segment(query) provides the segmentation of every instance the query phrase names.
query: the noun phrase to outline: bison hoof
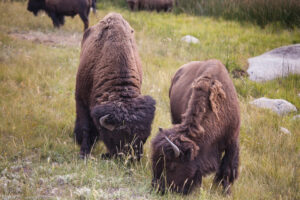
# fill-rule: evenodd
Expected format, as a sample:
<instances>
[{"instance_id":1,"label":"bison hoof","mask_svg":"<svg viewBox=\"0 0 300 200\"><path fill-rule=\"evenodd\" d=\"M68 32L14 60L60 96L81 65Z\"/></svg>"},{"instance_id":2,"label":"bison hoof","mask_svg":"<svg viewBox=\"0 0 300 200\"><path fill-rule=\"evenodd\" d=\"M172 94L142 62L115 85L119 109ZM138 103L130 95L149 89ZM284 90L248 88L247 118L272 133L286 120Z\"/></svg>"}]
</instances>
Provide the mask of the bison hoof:
<instances>
[{"instance_id":1,"label":"bison hoof","mask_svg":"<svg viewBox=\"0 0 300 200\"><path fill-rule=\"evenodd\" d=\"M79 153L79 158L82 159L87 159L89 156L90 155L82 152Z\"/></svg>"}]
</instances>

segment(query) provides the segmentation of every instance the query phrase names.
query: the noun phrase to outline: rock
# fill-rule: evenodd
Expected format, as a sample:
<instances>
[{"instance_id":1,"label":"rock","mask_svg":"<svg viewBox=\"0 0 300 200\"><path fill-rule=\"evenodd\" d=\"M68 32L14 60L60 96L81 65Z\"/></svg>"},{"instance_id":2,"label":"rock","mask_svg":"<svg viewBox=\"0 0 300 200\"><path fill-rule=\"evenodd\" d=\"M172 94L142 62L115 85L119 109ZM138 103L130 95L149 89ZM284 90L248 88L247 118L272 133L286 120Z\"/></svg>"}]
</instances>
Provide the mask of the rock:
<instances>
[{"instance_id":1,"label":"rock","mask_svg":"<svg viewBox=\"0 0 300 200\"><path fill-rule=\"evenodd\" d=\"M287 114L291 112L297 111L297 109L294 105L287 101L282 99L271 99L263 97L262 97L251 102L249 103L261 108L265 108L270 109L275 112L279 115L283 115Z\"/></svg>"},{"instance_id":2,"label":"rock","mask_svg":"<svg viewBox=\"0 0 300 200\"><path fill-rule=\"evenodd\" d=\"M181 41L188 43L192 43L195 44L199 43L199 39L197 39L197 38L190 35L187 35L183 37L182 36Z\"/></svg>"},{"instance_id":3,"label":"rock","mask_svg":"<svg viewBox=\"0 0 300 200\"><path fill-rule=\"evenodd\" d=\"M297 115L292 118L294 120L300 120L300 115Z\"/></svg>"},{"instance_id":4,"label":"rock","mask_svg":"<svg viewBox=\"0 0 300 200\"><path fill-rule=\"evenodd\" d=\"M75 193L79 196L80 199L85 199L87 198L88 200L91 194L91 189L86 187L83 187L81 188L76 189Z\"/></svg>"},{"instance_id":5,"label":"rock","mask_svg":"<svg viewBox=\"0 0 300 200\"><path fill-rule=\"evenodd\" d=\"M285 134L291 135L291 132L287 129L283 127L280 127L280 131Z\"/></svg>"},{"instance_id":6,"label":"rock","mask_svg":"<svg viewBox=\"0 0 300 200\"><path fill-rule=\"evenodd\" d=\"M259 56L248 59L249 67L247 71L249 75L250 80L258 82L271 80L280 77L284 77L290 74L300 74L300 44L294 44L296 45L285 46L272 50L263 54Z\"/></svg>"}]
</instances>

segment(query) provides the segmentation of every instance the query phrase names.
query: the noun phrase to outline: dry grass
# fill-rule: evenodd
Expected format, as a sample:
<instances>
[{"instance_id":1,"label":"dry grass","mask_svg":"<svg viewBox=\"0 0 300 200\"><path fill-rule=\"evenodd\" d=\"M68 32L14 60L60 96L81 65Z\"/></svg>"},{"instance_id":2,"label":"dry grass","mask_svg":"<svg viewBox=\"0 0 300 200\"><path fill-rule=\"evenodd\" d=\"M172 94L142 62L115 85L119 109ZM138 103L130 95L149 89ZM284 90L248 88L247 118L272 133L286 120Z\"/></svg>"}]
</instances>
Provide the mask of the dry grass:
<instances>
[{"instance_id":1,"label":"dry grass","mask_svg":"<svg viewBox=\"0 0 300 200\"><path fill-rule=\"evenodd\" d=\"M176 15L170 13L130 12L126 9L100 4L97 15L90 14L90 24L95 24L110 11L120 12L136 31L136 38L144 69L143 93L153 96L158 103L151 137L147 142L145 148L146 153L142 162L130 165L114 160L100 160L100 154L105 152L105 146L100 142L92 152L94 159L83 161L78 159L79 148L75 145L72 137L75 115L75 104L74 97L75 77L79 60L80 47L71 45L55 45L36 40L24 40L12 37L10 33L41 33L41 35L81 35L83 25L79 17L66 19L66 25L59 30L53 29L50 19L42 13L37 17L26 11L25 3L1 3L0 3L0 183L0 199L157 199L300 199L299 172L300 129L299 122L291 119L295 113L281 118L267 110L253 108L247 103L255 97L265 96L275 98L284 98L293 103L300 109L300 99L297 95L300 91L300 76L292 76L263 84L253 83L246 78L234 80L239 96L242 114L241 141L241 154L240 177L233 187L233 195L225 198L217 191L211 191L211 176L205 179L202 188L185 197L177 194L169 194L162 196L150 191L151 171L149 158L151 138L155 136L158 127L171 127L170 121L168 91L171 77L179 66L192 60L202 60L212 58L220 59L230 71L237 68L246 69L247 58L258 55L270 49L300 41L299 29L291 31L269 27L263 30L254 25L248 24L241 25L231 21L217 20L205 17L192 17L184 14ZM180 42L180 38L187 34L194 35L200 39L200 44L188 45ZM290 136L280 132L280 126L284 126L292 132Z\"/></svg>"}]
</instances>

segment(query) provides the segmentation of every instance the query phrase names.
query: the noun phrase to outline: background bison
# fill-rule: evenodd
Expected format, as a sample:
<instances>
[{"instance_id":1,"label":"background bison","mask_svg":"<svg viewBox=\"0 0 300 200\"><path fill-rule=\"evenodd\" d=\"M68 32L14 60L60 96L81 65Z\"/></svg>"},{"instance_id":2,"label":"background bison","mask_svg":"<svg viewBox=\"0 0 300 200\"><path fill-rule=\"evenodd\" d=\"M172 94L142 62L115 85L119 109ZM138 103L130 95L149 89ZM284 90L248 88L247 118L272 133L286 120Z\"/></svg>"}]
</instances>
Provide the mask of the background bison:
<instances>
[{"instance_id":1,"label":"background bison","mask_svg":"<svg viewBox=\"0 0 300 200\"><path fill-rule=\"evenodd\" d=\"M128 6L129 6L131 10L157 10L158 12L162 10L166 11L170 11L173 8L174 0L127 0Z\"/></svg>"},{"instance_id":2,"label":"background bison","mask_svg":"<svg viewBox=\"0 0 300 200\"><path fill-rule=\"evenodd\" d=\"M79 15L82 20L84 24L84 29L87 29L89 25L89 22L88 18L91 6L95 9L96 8L95 4L95 0L29 0L27 10L34 13L34 15L37 15L40 10L44 10L47 14L52 20L54 27L58 27L64 24L64 16L70 16L74 17L76 14L80 14Z\"/></svg>"},{"instance_id":3,"label":"background bison","mask_svg":"<svg viewBox=\"0 0 300 200\"><path fill-rule=\"evenodd\" d=\"M166 186L176 191L186 194L196 185L201 185L202 177L212 172L217 172L214 181L215 184L222 184L226 193L230 193L230 186L238 176L239 154L239 143L238 139L240 124L240 115L237 95L233 84L224 65L220 62L216 60L209 60L204 62L192 62L182 66L176 73L172 80L172 84L169 92L172 118L174 126L170 129L164 130L160 129L159 133L152 142L152 157L153 179L152 183L154 187L158 187L163 192Z\"/></svg>"},{"instance_id":4,"label":"background bison","mask_svg":"<svg viewBox=\"0 0 300 200\"><path fill-rule=\"evenodd\" d=\"M151 132L151 125L154 117L155 107L155 101L149 96L141 96L142 70L138 54L134 38L134 31L121 15L114 13L106 15L99 23L85 31L82 42L82 47L78 72L76 82L76 113L75 134L76 140L81 146L80 155L83 156L90 153L91 147L97 139L103 140L108 150L106 157L110 157L122 153L126 154L134 152L137 159L139 160L143 152L143 146Z\"/></svg>"}]
</instances>

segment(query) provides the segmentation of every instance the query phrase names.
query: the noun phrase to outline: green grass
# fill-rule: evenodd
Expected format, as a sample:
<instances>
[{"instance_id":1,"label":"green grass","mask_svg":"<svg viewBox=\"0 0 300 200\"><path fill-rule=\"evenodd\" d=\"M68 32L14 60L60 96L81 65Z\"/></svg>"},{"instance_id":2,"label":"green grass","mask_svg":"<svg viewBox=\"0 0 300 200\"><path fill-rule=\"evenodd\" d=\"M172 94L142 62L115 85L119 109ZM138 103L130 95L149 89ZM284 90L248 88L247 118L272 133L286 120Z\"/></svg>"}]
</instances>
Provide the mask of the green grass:
<instances>
[{"instance_id":1,"label":"green grass","mask_svg":"<svg viewBox=\"0 0 300 200\"><path fill-rule=\"evenodd\" d=\"M298 0L208 0L177 0L176 12L182 12L191 13L197 15L213 16L218 17L222 17L228 19L232 19L243 22L244 21L250 21L263 27L269 24L279 24L291 28L300 26L300 4Z\"/></svg>"},{"instance_id":2,"label":"green grass","mask_svg":"<svg viewBox=\"0 0 300 200\"><path fill-rule=\"evenodd\" d=\"M131 12L125 7L115 7L110 4L99 3L97 15L90 14L90 25L95 24L110 11L120 12L135 30L139 53L142 60L144 75L142 93L152 95L158 103L151 136L145 146L145 156L140 163L124 164L116 160L100 160L100 154L106 152L105 147L100 141L92 151L93 159L83 161L78 159L79 148L72 139L75 116L75 102L74 98L75 78L79 61L80 47L51 45L14 38L11 33L27 33L31 31L70 36L75 33L81 34L83 24L77 15L74 19L66 17L66 25L59 30L53 28L51 20L43 13L36 17L26 11L26 3L1 3L0 9L0 199L8 198L23 199L192 199L300 199L300 163L299 159L300 147L300 122L292 119L294 113L281 117L267 110L259 109L249 105L249 101L262 96L273 98L283 98L291 102L300 110L300 99L297 95L300 91L300 76L296 75L263 83L254 83L247 78L233 79L238 92L242 116L242 123L240 135L241 154L240 177L234 185L232 197L223 197L219 191L211 191L212 176L205 178L202 189L197 189L190 195L185 197L177 194L169 194L161 196L151 191L150 141L156 134L159 127L171 127L170 119L168 91L172 75L181 65L193 60L203 60L213 58L219 59L225 64L229 71L247 68L247 59L277 47L300 42L300 29L291 30L279 29L275 26L268 26L263 30L256 25L206 17L195 17L184 14L145 12ZM180 43L180 38L188 33L199 38L200 44L190 45ZM280 132L281 125L290 130L292 134L288 135Z\"/></svg>"}]
</instances>

